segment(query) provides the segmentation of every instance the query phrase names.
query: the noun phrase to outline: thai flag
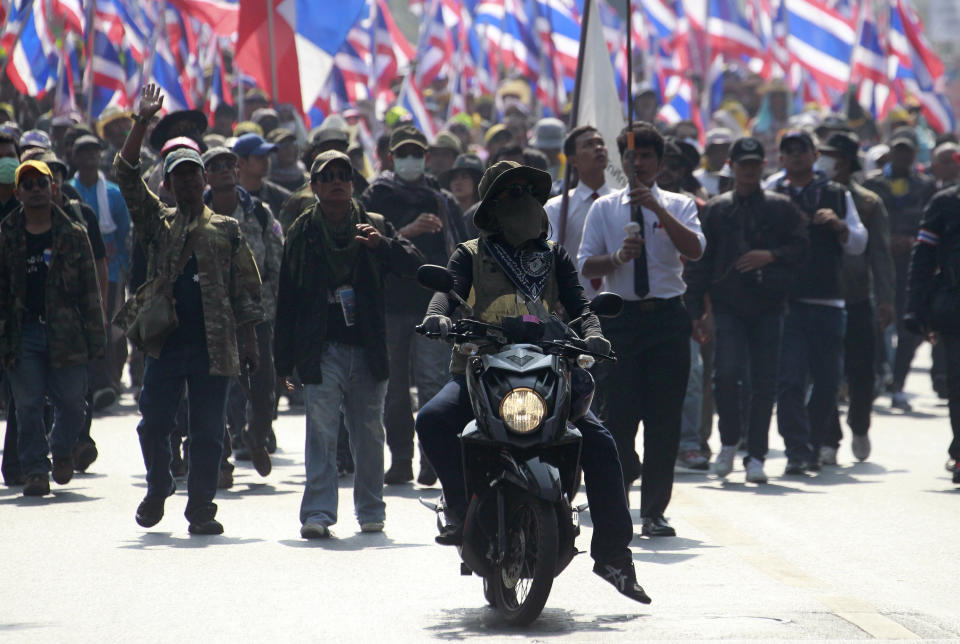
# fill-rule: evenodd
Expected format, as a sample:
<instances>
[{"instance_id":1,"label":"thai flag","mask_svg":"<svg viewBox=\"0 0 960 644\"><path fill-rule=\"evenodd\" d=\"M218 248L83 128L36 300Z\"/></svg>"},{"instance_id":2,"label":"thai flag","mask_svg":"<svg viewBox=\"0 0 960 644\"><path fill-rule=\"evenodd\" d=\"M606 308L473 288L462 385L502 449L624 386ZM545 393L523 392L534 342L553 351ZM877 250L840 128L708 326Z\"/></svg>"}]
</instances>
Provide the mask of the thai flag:
<instances>
[{"instance_id":1,"label":"thai flag","mask_svg":"<svg viewBox=\"0 0 960 644\"><path fill-rule=\"evenodd\" d=\"M374 18L371 12L376 12L375 6L371 5L367 14L362 16L350 30L345 41L335 56L335 66L340 72L344 81L348 102L355 105L358 100L370 98L370 87L372 83L372 61L373 37L372 26Z\"/></svg>"},{"instance_id":2,"label":"thai flag","mask_svg":"<svg viewBox=\"0 0 960 644\"><path fill-rule=\"evenodd\" d=\"M107 106L113 104L123 107L128 107L127 102L126 72L123 65L116 47L103 31L95 30L92 37L93 45L91 70L93 79L87 78L85 85L93 84L93 101L89 108L90 115L97 118Z\"/></svg>"},{"instance_id":3,"label":"thai flag","mask_svg":"<svg viewBox=\"0 0 960 644\"><path fill-rule=\"evenodd\" d=\"M912 94L920 101L923 113L931 127L939 131L953 131L955 127L955 120L948 102L937 86L944 78L944 66L923 35L923 25L916 13L906 0L893 0L890 12L889 43L891 56L897 65L893 77L902 99L908 94Z\"/></svg>"},{"instance_id":4,"label":"thai flag","mask_svg":"<svg viewBox=\"0 0 960 644\"><path fill-rule=\"evenodd\" d=\"M82 0L51 0L50 6L51 14L58 17L63 20L65 31L72 31L78 34L85 34L86 27L85 14Z\"/></svg>"},{"instance_id":5,"label":"thai flag","mask_svg":"<svg viewBox=\"0 0 960 644\"><path fill-rule=\"evenodd\" d=\"M125 49L137 63L142 65L148 57L151 47L150 43L155 30L155 22L141 9L140 5L133 5L130 0L113 0L113 5L123 26L124 32L124 41Z\"/></svg>"},{"instance_id":6,"label":"thai flag","mask_svg":"<svg viewBox=\"0 0 960 644\"><path fill-rule=\"evenodd\" d=\"M439 0L434 0L425 18L416 57L417 63L415 73L418 86L425 89L436 79L442 77L449 77L449 61L453 58L454 45L450 29L456 25L457 16L447 19L444 5Z\"/></svg>"},{"instance_id":7,"label":"thai flag","mask_svg":"<svg viewBox=\"0 0 960 644\"><path fill-rule=\"evenodd\" d=\"M372 32L373 51L372 56L372 92L379 108L384 108L396 98L391 86L395 78L406 73L415 54L415 50L396 26L385 0L377 0L377 10Z\"/></svg>"},{"instance_id":8,"label":"thai flag","mask_svg":"<svg viewBox=\"0 0 960 644\"><path fill-rule=\"evenodd\" d=\"M706 29L712 58L721 55L734 59L743 59L762 58L764 48L760 38L755 34L752 27L737 6L734 0L709 0L707 7Z\"/></svg>"},{"instance_id":9,"label":"thai flag","mask_svg":"<svg viewBox=\"0 0 960 644\"><path fill-rule=\"evenodd\" d=\"M698 139L701 146L705 145L705 136L703 123L700 110L695 97L693 83L691 79L685 76L673 75L667 83L668 101L659 111L658 118L669 124L673 124L683 121L692 121L698 129Z\"/></svg>"},{"instance_id":10,"label":"thai flag","mask_svg":"<svg viewBox=\"0 0 960 644\"><path fill-rule=\"evenodd\" d=\"M237 33L240 7L239 0L167 0L186 16L209 26L217 36L232 37Z\"/></svg>"},{"instance_id":11,"label":"thai flag","mask_svg":"<svg viewBox=\"0 0 960 644\"><path fill-rule=\"evenodd\" d=\"M59 53L53 35L50 31L47 13L43 2L38 2L32 6L21 29L19 38L14 46L7 64L7 74L17 90L24 94L40 99L56 84Z\"/></svg>"},{"instance_id":12,"label":"thai flag","mask_svg":"<svg viewBox=\"0 0 960 644\"><path fill-rule=\"evenodd\" d=\"M77 103L75 91L75 79L80 78L81 74L77 52L76 33L66 33L63 39L58 74L58 80L55 90L53 112L54 116L61 116L72 117L81 120L82 116Z\"/></svg>"},{"instance_id":13,"label":"thai flag","mask_svg":"<svg viewBox=\"0 0 960 644\"><path fill-rule=\"evenodd\" d=\"M851 83L856 89L857 102L878 121L885 118L895 99L890 87L887 54L880 37L880 33L874 18L873 6L871 0L865 0L861 14L860 35L851 60Z\"/></svg>"},{"instance_id":14,"label":"thai flag","mask_svg":"<svg viewBox=\"0 0 960 644\"><path fill-rule=\"evenodd\" d=\"M788 27L784 0L748 0L746 7L748 20L752 26L753 32L758 35L762 48L761 62L758 72L766 81L775 78L785 78L790 68L791 62L787 41L789 31Z\"/></svg>"},{"instance_id":15,"label":"thai flag","mask_svg":"<svg viewBox=\"0 0 960 644\"><path fill-rule=\"evenodd\" d=\"M31 12L33 0L14 0L9 9L9 14L5 16L3 25L0 29L0 45L6 52L10 52L19 38L24 25Z\"/></svg>"},{"instance_id":16,"label":"thai flag","mask_svg":"<svg viewBox=\"0 0 960 644\"><path fill-rule=\"evenodd\" d=\"M836 96L846 92L850 78L850 61L856 41L855 21L830 8L820 0L785 0L789 27L788 46L794 61L804 68L824 91Z\"/></svg>"}]
</instances>

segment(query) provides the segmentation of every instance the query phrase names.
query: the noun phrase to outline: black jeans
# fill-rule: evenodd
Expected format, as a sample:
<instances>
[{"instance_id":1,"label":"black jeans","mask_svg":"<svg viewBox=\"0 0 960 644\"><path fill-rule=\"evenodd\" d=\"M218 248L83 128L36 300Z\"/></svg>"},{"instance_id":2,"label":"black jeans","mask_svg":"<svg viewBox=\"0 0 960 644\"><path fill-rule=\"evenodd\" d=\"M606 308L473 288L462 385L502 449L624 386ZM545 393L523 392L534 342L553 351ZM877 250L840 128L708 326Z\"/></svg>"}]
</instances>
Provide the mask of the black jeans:
<instances>
[{"instance_id":1,"label":"black jeans","mask_svg":"<svg viewBox=\"0 0 960 644\"><path fill-rule=\"evenodd\" d=\"M874 400L875 368L876 323L873 306L869 300L846 304L846 328L844 342L844 373L848 384L849 400L847 423L854 435L867 435L871 422L872 405ZM824 440L824 445L835 448L839 446L842 435L838 409L834 414L831 423L831 428Z\"/></svg>"},{"instance_id":2,"label":"black jeans","mask_svg":"<svg viewBox=\"0 0 960 644\"><path fill-rule=\"evenodd\" d=\"M719 432L723 446L736 446L742 437L746 437L749 456L764 462L768 449L768 435L776 391L778 356L783 324L783 315L779 312L746 317L716 312L715 316L714 393L718 415Z\"/></svg>"},{"instance_id":3,"label":"black jeans","mask_svg":"<svg viewBox=\"0 0 960 644\"><path fill-rule=\"evenodd\" d=\"M906 312L906 294L910 255L894 257L896 273L896 291L895 296L897 344L894 355L893 376L893 392L902 392L917 348L922 344L924 338L907 330L903 323L903 318Z\"/></svg>"},{"instance_id":4,"label":"black jeans","mask_svg":"<svg viewBox=\"0 0 960 644\"><path fill-rule=\"evenodd\" d=\"M594 530L590 554L596 561L604 563L622 562L630 559L629 545L633 535L632 526L614 440L592 412L575 423L583 435L581 463ZM454 515L464 516L467 505L459 436L465 426L474 418L464 376L456 375L419 411L416 421L416 431L425 453L434 467L443 488L444 498Z\"/></svg>"},{"instance_id":5,"label":"black jeans","mask_svg":"<svg viewBox=\"0 0 960 644\"><path fill-rule=\"evenodd\" d=\"M268 433L272 427L275 400L276 380L273 357L273 331L271 322L262 322L255 327L260 361L257 370L249 375L250 399L235 378L232 382L227 410L228 427L236 445L241 445L240 440L246 440L253 448L266 446ZM238 338L238 347L241 351L243 346L242 340ZM246 427L247 433L246 438L241 434Z\"/></svg>"},{"instance_id":6,"label":"black jeans","mask_svg":"<svg viewBox=\"0 0 960 644\"><path fill-rule=\"evenodd\" d=\"M682 410L690 367L690 318L678 298L653 311L642 310L642 303L626 300L621 316L602 320L603 331L617 356L616 363L605 363L597 372L598 387L603 389L606 402L606 424L616 443L625 485L631 484L640 474L641 466L636 450L636 437L641 419L644 426L643 438L644 448L641 489L641 517L656 517L664 514L670 500L681 429Z\"/></svg>"},{"instance_id":7,"label":"black jeans","mask_svg":"<svg viewBox=\"0 0 960 644\"><path fill-rule=\"evenodd\" d=\"M944 343L946 361L949 411L953 437L948 450L950 458L960 460L960 335L954 334L940 334L940 342Z\"/></svg>"}]
</instances>

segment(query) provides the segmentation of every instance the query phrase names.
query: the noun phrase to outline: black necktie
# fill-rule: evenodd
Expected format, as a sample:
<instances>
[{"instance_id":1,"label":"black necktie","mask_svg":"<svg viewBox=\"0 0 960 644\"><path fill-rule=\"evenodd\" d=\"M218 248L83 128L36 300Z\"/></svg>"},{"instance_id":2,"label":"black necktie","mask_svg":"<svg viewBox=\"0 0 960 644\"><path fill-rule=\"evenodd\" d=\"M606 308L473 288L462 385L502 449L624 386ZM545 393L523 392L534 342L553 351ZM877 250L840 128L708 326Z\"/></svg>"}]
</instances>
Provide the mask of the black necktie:
<instances>
[{"instance_id":1,"label":"black necktie","mask_svg":"<svg viewBox=\"0 0 960 644\"><path fill-rule=\"evenodd\" d=\"M634 291L637 296L643 298L647 296L649 292L649 282L646 247L644 243L641 249L641 254L634 259ZM639 236L641 240L645 240L645 233L642 210L641 206L636 206L633 211L633 220L639 223Z\"/></svg>"},{"instance_id":2,"label":"black necktie","mask_svg":"<svg viewBox=\"0 0 960 644\"><path fill-rule=\"evenodd\" d=\"M602 278L592 278L590 281L591 286L595 291L599 291L602 285ZM594 201L600 197L599 193L595 191L589 196L590 202Z\"/></svg>"}]
</instances>

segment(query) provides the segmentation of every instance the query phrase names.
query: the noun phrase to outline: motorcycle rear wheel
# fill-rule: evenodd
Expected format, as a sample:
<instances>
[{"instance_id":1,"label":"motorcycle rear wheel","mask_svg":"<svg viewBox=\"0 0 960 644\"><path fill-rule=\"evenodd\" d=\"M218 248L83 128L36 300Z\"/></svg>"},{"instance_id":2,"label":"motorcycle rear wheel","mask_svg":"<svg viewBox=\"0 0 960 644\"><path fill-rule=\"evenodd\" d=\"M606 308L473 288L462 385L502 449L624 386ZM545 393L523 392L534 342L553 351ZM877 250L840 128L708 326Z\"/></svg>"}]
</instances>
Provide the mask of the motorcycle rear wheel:
<instances>
[{"instance_id":1,"label":"motorcycle rear wheel","mask_svg":"<svg viewBox=\"0 0 960 644\"><path fill-rule=\"evenodd\" d=\"M506 533L507 539L506 556L487 583L492 585L497 609L507 623L516 626L527 626L540 615L551 590L558 557L558 526L554 507L545 501L524 494L508 507Z\"/></svg>"}]
</instances>

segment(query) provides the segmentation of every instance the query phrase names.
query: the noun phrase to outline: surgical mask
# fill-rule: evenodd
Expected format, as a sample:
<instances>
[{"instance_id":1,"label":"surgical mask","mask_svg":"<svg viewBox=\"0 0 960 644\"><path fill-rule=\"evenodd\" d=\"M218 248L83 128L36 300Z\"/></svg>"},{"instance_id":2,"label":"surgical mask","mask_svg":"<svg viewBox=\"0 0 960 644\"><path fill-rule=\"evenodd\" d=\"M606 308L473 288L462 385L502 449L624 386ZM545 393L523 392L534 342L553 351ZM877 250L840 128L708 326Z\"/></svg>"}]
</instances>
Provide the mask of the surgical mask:
<instances>
[{"instance_id":1,"label":"surgical mask","mask_svg":"<svg viewBox=\"0 0 960 644\"><path fill-rule=\"evenodd\" d=\"M398 157L394 158L394 173L401 179L405 181L411 182L419 180L424 174L426 161L425 157Z\"/></svg>"},{"instance_id":2,"label":"surgical mask","mask_svg":"<svg viewBox=\"0 0 960 644\"><path fill-rule=\"evenodd\" d=\"M0 158L0 184L13 184L15 181L15 173L19 163L17 159L10 157Z\"/></svg>"},{"instance_id":3,"label":"surgical mask","mask_svg":"<svg viewBox=\"0 0 960 644\"><path fill-rule=\"evenodd\" d=\"M494 203L492 213L507 243L516 248L531 240L538 239L543 233L547 231L548 223L546 212L538 200L531 195L527 194L518 198L502 198Z\"/></svg>"},{"instance_id":4,"label":"surgical mask","mask_svg":"<svg viewBox=\"0 0 960 644\"><path fill-rule=\"evenodd\" d=\"M818 157L814 165L814 170L823 173L827 178L832 180L836 175L837 170L836 165L836 159L833 157L825 155Z\"/></svg>"}]
</instances>

